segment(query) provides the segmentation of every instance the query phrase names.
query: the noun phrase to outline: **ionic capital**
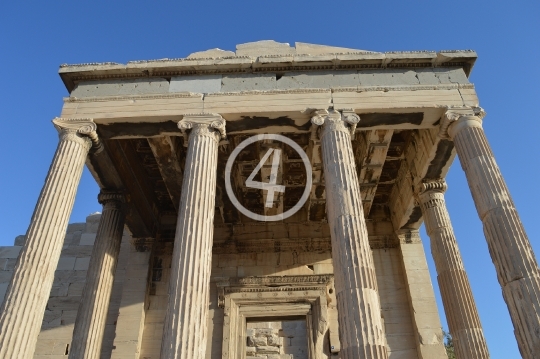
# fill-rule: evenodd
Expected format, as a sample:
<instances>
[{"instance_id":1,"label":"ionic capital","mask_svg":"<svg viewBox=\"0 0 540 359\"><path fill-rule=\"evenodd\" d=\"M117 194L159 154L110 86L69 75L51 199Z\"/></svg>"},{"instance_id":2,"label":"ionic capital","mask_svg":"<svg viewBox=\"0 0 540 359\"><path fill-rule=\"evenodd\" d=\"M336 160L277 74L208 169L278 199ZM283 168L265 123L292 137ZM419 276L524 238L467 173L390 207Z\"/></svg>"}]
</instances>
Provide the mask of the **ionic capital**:
<instances>
[{"instance_id":1,"label":"ionic capital","mask_svg":"<svg viewBox=\"0 0 540 359\"><path fill-rule=\"evenodd\" d=\"M182 132L186 141L185 142L187 145L188 134L187 136L187 131L191 129L193 134L198 134L202 135L207 134L218 133L221 139L226 139L226 122L221 115L213 113L208 114L192 114L184 115L183 119L178 122L178 127ZM216 142L220 139L216 138Z\"/></svg>"},{"instance_id":2,"label":"ionic capital","mask_svg":"<svg viewBox=\"0 0 540 359\"><path fill-rule=\"evenodd\" d=\"M332 109L326 110L319 110L314 112L314 116L312 116L311 121L314 125L323 126L323 133L330 131L339 131L350 132L351 136L353 135L356 128L357 123L360 121L360 117L352 110L343 110L341 113L337 111ZM350 126L347 129L347 123Z\"/></svg>"},{"instance_id":3,"label":"ionic capital","mask_svg":"<svg viewBox=\"0 0 540 359\"><path fill-rule=\"evenodd\" d=\"M52 120L54 126L60 133L61 139L63 136L76 134L81 137L87 137L91 140L94 153L99 152L104 148L96 132L97 126L91 118L76 118L72 119L68 118L61 118L57 117Z\"/></svg>"},{"instance_id":4,"label":"ionic capital","mask_svg":"<svg viewBox=\"0 0 540 359\"><path fill-rule=\"evenodd\" d=\"M426 180L422 182L416 186L416 194L420 194L431 191L443 193L447 190L447 185L445 180L443 179L437 179L433 180Z\"/></svg>"},{"instance_id":5,"label":"ionic capital","mask_svg":"<svg viewBox=\"0 0 540 359\"><path fill-rule=\"evenodd\" d=\"M440 137L444 139L453 139L456 133L462 129L468 127L482 127L482 119L485 117L486 113L481 107L453 107L447 109L442 119L439 134Z\"/></svg>"},{"instance_id":6,"label":"ionic capital","mask_svg":"<svg viewBox=\"0 0 540 359\"><path fill-rule=\"evenodd\" d=\"M447 189L447 185L445 179L437 179L433 180L427 180L422 182L416 186L415 191L415 195L418 201L422 206L431 200L436 199L444 199L444 194Z\"/></svg>"},{"instance_id":7,"label":"ionic capital","mask_svg":"<svg viewBox=\"0 0 540 359\"><path fill-rule=\"evenodd\" d=\"M122 193L117 191L101 190L98 196L98 202L104 206L105 206L111 203L121 206L125 203L125 195Z\"/></svg>"}]
</instances>

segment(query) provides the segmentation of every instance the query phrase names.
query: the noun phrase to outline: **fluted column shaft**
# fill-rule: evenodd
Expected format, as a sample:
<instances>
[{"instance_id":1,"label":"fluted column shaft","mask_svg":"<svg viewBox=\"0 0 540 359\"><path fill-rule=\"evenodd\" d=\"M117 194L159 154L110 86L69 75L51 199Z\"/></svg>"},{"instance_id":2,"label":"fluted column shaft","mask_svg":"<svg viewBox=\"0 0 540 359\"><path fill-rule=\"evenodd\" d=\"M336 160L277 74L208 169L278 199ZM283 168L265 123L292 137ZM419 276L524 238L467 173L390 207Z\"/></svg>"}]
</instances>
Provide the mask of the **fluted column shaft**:
<instances>
[{"instance_id":1,"label":"fluted column shaft","mask_svg":"<svg viewBox=\"0 0 540 359\"><path fill-rule=\"evenodd\" d=\"M428 234L431 240L431 249L437 271L440 290L445 311L457 359L486 359L490 357L470 285L461 257L444 199L444 194L446 187L444 180L425 182L420 186L418 196Z\"/></svg>"},{"instance_id":2,"label":"fluted column shaft","mask_svg":"<svg viewBox=\"0 0 540 359\"><path fill-rule=\"evenodd\" d=\"M124 198L122 194L113 192L101 191L97 200L103 205L103 209L99 224L88 270L85 284L75 323L71 348L69 354L69 359L99 359L100 355L114 279L123 232L125 219Z\"/></svg>"},{"instance_id":3,"label":"fluted column shaft","mask_svg":"<svg viewBox=\"0 0 540 359\"><path fill-rule=\"evenodd\" d=\"M224 119L203 115L192 118L184 118L178 125L182 129L192 128L189 139L175 239L169 288L169 301L165 322L161 357L169 359L205 359L207 332L207 321L209 302L209 292L215 204L216 180L219 134L213 129L220 125L224 128Z\"/></svg>"},{"instance_id":4,"label":"fluted column shaft","mask_svg":"<svg viewBox=\"0 0 540 359\"><path fill-rule=\"evenodd\" d=\"M0 310L0 359L29 359L33 357L45 310L54 279L54 275L62 249L65 233L74 202L77 189L82 173L87 155L92 144L89 138L81 135L82 131L75 126L68 126L60 131L60 140L26 234L26 240L13 271L13 275ZM95 125L92 123L87 125L95 129Z\"/></svg>"},{"instance_id":5,"label":"fluted column shaft","mask_svg":"<svg viewBox=\"0 0 540 359\"><path fill-rule=\"evenodd\" d=\"M463 169L466 175L479 216L482 221L487 243L510 314L521 354L525 359L540 358L540 278L538 264L506 184L489 145L481 125L481 118L483 111L475 111L471 113L448 110L444 125L448 127L448 134L453 140Z\"/></svg>"},{"instance_id":6,"label":"fluted column shaft","mask_svg":"<svg viewBox=\"0 0 540 359\"><path fill-rule=\"evenodd\" d=\"M346 122L355 125L359 119L355 114L342 114L332 110L327 111L318 111L311 121L315 124L322 125L321 142L327 202L327 214L331 232L332 254L338 310L338 317L341 346L341 359L371 359L388 358L385 336L382 321L373 257L369 244L362 203L349 130L346 126Z\"/></svg>"}]
</instances>

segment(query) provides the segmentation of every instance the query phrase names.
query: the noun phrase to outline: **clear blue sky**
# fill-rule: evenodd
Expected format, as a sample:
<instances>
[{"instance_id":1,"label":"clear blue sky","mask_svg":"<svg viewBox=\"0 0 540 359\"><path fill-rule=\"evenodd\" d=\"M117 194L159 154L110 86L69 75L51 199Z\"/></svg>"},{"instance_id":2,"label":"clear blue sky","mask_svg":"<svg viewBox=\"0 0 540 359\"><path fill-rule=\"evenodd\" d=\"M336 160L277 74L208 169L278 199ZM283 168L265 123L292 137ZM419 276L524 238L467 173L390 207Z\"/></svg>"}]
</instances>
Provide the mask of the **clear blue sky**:
<instances>
[{"instance_id":1,"label":"clear blue sky","mask_svg":"<svg viewBox=\"0 0 540 359\"><path fill-rule=\"evenodd\" d=\"M377 51L414 50L475 49L480 56L470 77L489 116L484 119L484 127L536 253L540 254L540 228L534 225L540 219L535 205L540 202L540 191L535 182L540 176L539 161L540 122L538 116L540 72L540 6L538 1L319 1L283 0L265 1L97 1L2 1L0 5L0 66L2 70L0 92L0 117L2 125L2 139L0 143L0 181L4 206L0 206L0 245L11 245L15 236L25 232L57 143L57 136L50 120L60 114L63 97L68 95L57 73L59 64L106 61L125 62L131 60L184 57L192 52L217 47L234 51L235 44L265 39L293 43L297 41ZM448 176L447 201L493 359L520 358L509 317L463 172L456 160ZM89 213L101 210L96 199L98 189L90 175L85 171L71 220L80 223ZM438 293L427 236L423 233L434 284ZM443 326L447 328L439 299Z\"/></svg>"}]
</instances>

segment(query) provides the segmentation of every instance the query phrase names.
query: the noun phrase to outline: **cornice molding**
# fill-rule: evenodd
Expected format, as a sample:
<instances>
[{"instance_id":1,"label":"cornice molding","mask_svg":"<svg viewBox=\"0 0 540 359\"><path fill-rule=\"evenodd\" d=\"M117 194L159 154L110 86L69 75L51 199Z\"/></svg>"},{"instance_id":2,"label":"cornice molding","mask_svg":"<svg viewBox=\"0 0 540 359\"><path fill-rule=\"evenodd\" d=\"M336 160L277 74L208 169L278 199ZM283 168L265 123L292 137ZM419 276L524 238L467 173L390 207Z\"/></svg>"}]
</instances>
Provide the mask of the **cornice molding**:
<instances>
[{"instance_id":1,"label":"cornice molding","mask_svg":"<svg viewBox=\"0 0 540 359\"><path fill-rule=\"evenodd\" d=\"M225 304L225 295L237 293L270 293L287 292L290 294L297 292L318 291L320 295L325 295L327 286L332 285L334 276L331 274L326 274L322 275L283 276L247 277L216 277L216 285L218 288L218 305L223 308Z\"/></svg>"},{"instance_id":2,"label":"cornice molding","mask_svg":"<svg viewBox=\"0 0 540 359\"><path fill-rule=\"evenodd\" d=\"M111 96L80 97L66 97L63 99L64 103L94 102L122 101L129 100L142 100L163 99L186 98L202 98L204 94L198 93L170 93L168 94L155 94L133 95Z\"/></svg>"},{"instance_id":3,"label":"cornice molding","mask_svg":"<svg viewBox=\"0 0 540 359\"><path fill-rule=\"evenodd\" d=\"M435 66L440 67L463 67L467 73L471 63L467 61L449 61L434 64L435 59L426 58L424 62L416 62L410 57L411 63L401 62L408 58L400 58L400 62L392 63L393 59L376 59L377 63L373 63L374 59L364 59L365 63L354 58L356 54L339 54L338 57L353 57L341 59L323 59L312 57L313 65L307 65L306 58L294 58L293 62L301 60L291 66L291 57L281 57L282 61L264 62L265 57L260 57L261 61L236 61L244 58L228 58L223 60L231 60L231 63L214 63L220 58L198 59L182 59L178 61L171 61L169 68L163 66L167 62L128 63L128 65L108 63L100 64L66 65L60 67L60 75L68 77L71 82L109 79L130 78L166 77L177 76L215 74L250 73L283 71L288 72L301 71L336 70L352 70L398 68L431 68ZM145 66L146 70L135 72L141 66ZM155 68L148 68L152 64L160 65ZM183 61L190 61L199 63L187 63ZM224 67L219 68L220 64ZM130 72L127 72L129 66Z\"/></svg>"},{"instance_id":4,"label":"cornice molding","mask_svg":"<svg viewBox=\"0 0 540 359\"><path fill-rule=\"evenodd\" d=\"M323 93L330 93L332 90L329 88L307 88L305 89L285 89L281 90L279 89L264 91L258 90L250 91L228 92L219 92L209 93L204 96L206 97L227 96L250 95L264 95L287 94L300 94Z\"/></svg>"},{"instance_id":5,"label":"cornice molding","mask_svg":"<svg viewBox=\"0 0 540 359\"><path fill-rule=\"evenodd\" d=\"M436 51L400 51L383 53L362 51L356 52L331 53L311 55L291 53L280 55L234 56L199 58L162 59L154 60L131 61L126 64L120 64L112 62L75 64L71 65L65 64L60 66L60 75L70 92L75 87L77 82L102 79L164 77L203 74L251 73L281 71L313 71L326 69L331 70L343 70L389 68L462 67L468 75L477 57L475 51L465 50Z\"/></svg>"}]
</instances>

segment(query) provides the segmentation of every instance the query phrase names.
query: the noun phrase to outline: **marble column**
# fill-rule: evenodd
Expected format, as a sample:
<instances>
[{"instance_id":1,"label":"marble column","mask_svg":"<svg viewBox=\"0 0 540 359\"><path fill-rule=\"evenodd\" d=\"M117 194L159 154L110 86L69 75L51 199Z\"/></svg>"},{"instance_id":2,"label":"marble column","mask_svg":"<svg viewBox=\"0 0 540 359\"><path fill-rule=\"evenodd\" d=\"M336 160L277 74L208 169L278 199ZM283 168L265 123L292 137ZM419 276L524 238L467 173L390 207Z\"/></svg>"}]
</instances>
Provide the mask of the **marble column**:
<instances>
[{"instance_id":1,"label":"marble column","mask_svg":"<svg viewBox=\"0 0 540 359\"><path fill-rule=\"evenodd\" d=\"M447 111L441 125L441 136L452 139L468 182L479 216L483 223L484 232L502 291L509 310L521 355L526 359L539 358L540 348L540 275L537 261L508 189L489 145L482 127L482 119L485 114L481 108L452 108Z\"/></svg>"},{"instance_id":2,"label":"marble column","mask_svg":"<svg viewBox=\"0 0 540 359\"><path fill-rule=\"evenodd\" d=\"M29 359L33 357L46 306L52 286L55 272L61 252L68 222L74 202L77 189L82 173L87 155L92 145L99 146L95 125L91 119L72 120L56 118L52 121L60 133L60 140L28 228L26 235L26 240L13 271L13 275L0 310L0 358L9 359Z\"/></svg>"},{"instance_id":3,"label":"marble column","mask_svg":"<svg viewBox=\"0 0 540 359\"><path fill-rule=\"evenodd\" d=\"M187 115L177 124L183 132L190 129L185 167L174 246L169 291L169 301L165 321L161 357L169 359L206 359L207 324L213 236L218 148L220 137L225 137L225 120L216 114Z\"/></svg>"},{"instance_id":4,"label":"marble column","mask_svg":"<svg viewBox=\"0 0 540 359\"><path fill-rule=\"evenodd\" d=\"M125 217L124 197L121 193L102 190L98 197L99 203L103 205L103 209L99 224L88 270L85 284L75 323L71 348L69 354L69 359L99 359L100 357L108 310L123 233Z\"/></svg>"},{"instance_id":5,"label":"marble column","mask_svg":"<svg viewBox=\"0 0 540 359\"><path fill-rule=\"evenodd\" d=\"M479 359L489 359L489 354L482 327L467 275L461 257L444 199L444 193L447 187L445 181L441 179L421 183L417 191L417 196L423 215L427 232L431 240L431 249L437 272L437 277L444 307L457 358L462 359L472 358Z\"/></svg>"},{"instance_id":6,"label":"marble column","mask_svg":"<svg viewBox=\"0 0 540 359\"><path fill-rule=\"evenodd\" d=\"M316 111L312 124L322 126L320 135L323 161L327 204L327 214L331 232L332 254L338 310L338 317L341 348L341 358L348 359L367 358L371 359L388 358L385 335L381 315L381 309L375 273L375 268L372 253L370 248L352 147L350 133L360 119L356 114L344 111L343 115L333 110Z\"/></svg>"}]
</instances>

